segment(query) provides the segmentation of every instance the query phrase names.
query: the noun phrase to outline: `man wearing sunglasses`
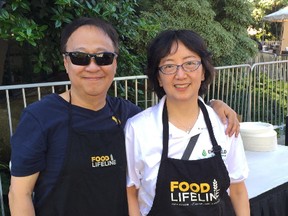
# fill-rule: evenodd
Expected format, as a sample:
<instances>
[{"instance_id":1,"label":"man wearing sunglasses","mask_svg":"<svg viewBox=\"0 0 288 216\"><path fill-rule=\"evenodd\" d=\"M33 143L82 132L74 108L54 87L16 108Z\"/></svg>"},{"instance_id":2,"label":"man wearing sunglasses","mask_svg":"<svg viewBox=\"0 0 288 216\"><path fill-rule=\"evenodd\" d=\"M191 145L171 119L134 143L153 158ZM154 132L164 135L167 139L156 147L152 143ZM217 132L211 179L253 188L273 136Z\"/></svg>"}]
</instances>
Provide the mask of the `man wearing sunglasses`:
<instances>
[{"instance_id":1,"label":"man wearing sunglasses","mask_svg":"<svg viewBox=\"0 0 288 216\"><path fill-rule=\"evenodd\" d=\"M61 94L51 94L25 108L18 126L11 140L12 151L11 160L11 183L9 195L9 203L12 216L24 216L28 215L47 216L101 215L114 216L127 216L126 177L126 159L123 129L128 118L141 111L139 107L126 100L108 96L107 92L113 81L117 69L118 43L118 36L116 31L108 22L95 18L80 18L65 26L61 36L61 49L63 56L65 68L71 82L71 89ZM234 111L221 101L216 101L213 106L219 114L223 116L227 115L229 122L228 133L239 133L239 125Z\"/></svg>"}]
</instances>

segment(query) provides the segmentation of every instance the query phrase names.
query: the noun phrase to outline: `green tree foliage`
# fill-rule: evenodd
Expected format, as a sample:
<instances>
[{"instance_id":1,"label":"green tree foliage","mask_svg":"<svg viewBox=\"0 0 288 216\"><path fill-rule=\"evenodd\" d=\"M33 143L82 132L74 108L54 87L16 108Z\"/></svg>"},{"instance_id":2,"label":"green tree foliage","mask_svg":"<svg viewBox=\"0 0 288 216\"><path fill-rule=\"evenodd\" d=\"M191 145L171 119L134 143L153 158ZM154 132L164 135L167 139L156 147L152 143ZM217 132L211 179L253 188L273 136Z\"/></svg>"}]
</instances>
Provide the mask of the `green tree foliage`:
<instances>
[{"instance_id":1,"label":"green tree foliage","mask_svg":"<svg viewBox=\"0 0 288 216\"><path fill-rule=\"evenodd\" d=\"M248 2L241 0L162 0L152 5L146 10L150 11L145 13L142 15L148 17L154 14L156 14L161 25L161 29L182 29L184 28L193 30L197 32L205 39L210 50L212 52L214 61L216 65L224 65L241 64L245 62L257 52L255 44L249 37L247 33L247 29L251 21L252 21ZM144 4L147 7L148 3Z\"/></svg>"},{"instance_id":2,"label":"green tree foliage","mask_svg":"<svg viewBox=\"0 0 288 216\"><path fill-rule=\"evenodd\" d=\"M264 16L277 11L282 8L288 5L288 0L250 0L253 9L252 14L252 16L254 21L255 22L251 23L251 27L257 30L257 34L254 36L259 40L279 40L279 39L281 35L281 27L282 23L272 22L264 22L263 19Z\"/></svg>"},{"instance_id":3,"label":"green tree foliage","mask_svg":"<svg viewBox=\"0 0 288 216\"><path fill-rule=\"evenodd\" d=\"M221 64L225 65L231 63L235 64L240 64L246 62L249 58L255 54L257 45L256 46L255 41L251 40L247 33L247 29L253 21L251 14L251 10L252 6L249 2L241 0L224 0L226 1L220 0L216 1L214 0L210 0L213 7L214 11L216 11L216 15L215 20L219 22L227 32L229 32L232 37L234 42L232 48L226 56L223 52L224 59Z\"/></svg>"},{"instance_id":4,"label":"green tree foliage","mask_svg":"<svg viewBox=\"0 0 288 216\"><path fill-rule=\"evenodd\" d=\"M118 76L130 75L142 73L144 54L135 52L144 44L141 35L150 34L155 26L155 24L140 18L136 15L135 10L137 6L136 0L92 0L88 1L84 0L40 0L10 0L0 12L0 20L1 24L0 33L0 38L8 40L17 40L23 47L26 43L26 49L29 49L30 62L26 63L33 65L33 70L35 73L44 72L45 74L57 71L63 71L63 67L62 58L60 52L60 33L64 25L70 22L76 17L87 16L95 16L100 17L112 23L117 30L120 36L120 51L118 67Z\"/></svg>"},{"instance_id":5,"label":"green tree foliage","mask_svg":"<svg viewBox=\"0 0 288 216\"><path fill-rule=\"evenodd\" d=\"M244 0L161 0L157 1L147 0L53 0L9 0L4 8L0 10L0 38L12 41L16 41L23 46L26 67L25 71L32 71L35 73L42 73L44 78L46 74L64 71L62 60L59 47L60 33L63 26L75 18L82 16L98 16L112 23L117 30L120 36L120 52L118 64L118 76L142 74L145 61L145 56L147 43L152 38L161 30L169 28L186 28L194 30L204 37L213 55L215 64L218 65L227 65L244 63L250 57L252 57L256 50L255 46L248 37L246 29L251 21L250 16L249 4Z\"/></svg>"},{"instance_id":6,"label":"green tree foliage","mask_svg":"<svg viewBox=\"0 0 288 216\"><path fill-rule=\"evenodd\" d=\"M2 39L10 39L12 38L21 43L26 42L30 43L31 45L36 46L36 41L44 37L44 32L47 27L46 25L39 26L41 25L36 24L34 20L29 18L30 9L30 5L29 1L11 1L11 4L6 4L5 9L1 9L0 18L1 23L0 34Z\"/></svg>"}]
</instances>

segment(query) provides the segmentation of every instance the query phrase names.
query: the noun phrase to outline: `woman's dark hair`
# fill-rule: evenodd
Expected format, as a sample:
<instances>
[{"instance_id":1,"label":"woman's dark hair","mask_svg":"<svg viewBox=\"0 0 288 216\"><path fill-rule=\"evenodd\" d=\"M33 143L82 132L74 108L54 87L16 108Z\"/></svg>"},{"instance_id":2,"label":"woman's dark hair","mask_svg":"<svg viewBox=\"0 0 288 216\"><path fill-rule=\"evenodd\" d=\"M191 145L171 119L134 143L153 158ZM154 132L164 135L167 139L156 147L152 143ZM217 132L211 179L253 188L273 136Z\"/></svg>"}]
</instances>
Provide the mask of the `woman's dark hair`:
<instances>
[{"instance_id":1,"label":"woman's dark hair","mask_svg":"<svg viewBox=\"0 0 288 216\"><path fill-rule=\"evenodd\" d=\"M203 39L196 33L191 30L167 30L162 32L157 36L153 39L148 47L147 54L147 66L146 73L148 77L151 86L159 98L161 98L166 94L163 88L159 84L158 78L159 74L159 66L161 59L167 56L171 53L171 48L173 44L181 42L190 50L198 54L201 59L201 62L204 69L204 74L205 78L202 82L198 94L200 96L206 93L209 85L212 81L215 74L214 67L212 63L211 54L208 52L207 47Z\"/></svg>"},{"instance_id":2,"label":"woman's dark hair","mask_svg":"<svg viewBox=\"0 0 288 216\"><path fill-rule=\"evenodd\" d=\"M66 45L68 40L73 32L75 32L79 27L88 25L89 26L94 26L100 29L102 29L103 32L107 34L110 39L111 39L116 53L120 52L119 51L119 47L118 34L113 26L109 23L96 17L92 18L84 17L82 17L77 19L66 25L62 32L61 37L61 53L66 52Z\"/></svg>"}]
</instances>

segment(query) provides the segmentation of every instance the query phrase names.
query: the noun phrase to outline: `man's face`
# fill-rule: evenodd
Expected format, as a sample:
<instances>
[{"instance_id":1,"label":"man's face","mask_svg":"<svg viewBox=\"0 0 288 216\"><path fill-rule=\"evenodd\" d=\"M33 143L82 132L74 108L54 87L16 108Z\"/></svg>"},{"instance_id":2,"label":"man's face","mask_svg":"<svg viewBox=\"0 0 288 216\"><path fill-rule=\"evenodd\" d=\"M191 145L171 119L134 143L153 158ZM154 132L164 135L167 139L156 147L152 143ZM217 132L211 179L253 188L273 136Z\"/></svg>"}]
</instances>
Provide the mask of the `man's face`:
<instances>
[{"instance_id":1,"label":"man's face","mask_svg":"<svg viewBox=\"0 0 288 216\"><path fill-rule=\"evenodd\" d=\"M107 92L113 81L114 76L116 72L117 64L116 56L111 65L97 65L94 58L92 58L89 64L84 66L78 65L73 64L69 56L64 56L64 65L68 74L69 78L71 82L71 88L72 94L82 97L97 96L97 98L105 99ZM104 52L115 52L115 47L114 49L113 43L109 36L100 29L94 26L90 26L86 25L78 28L70 37L67 42L66 47L66 52L80 52L92 54Z\"/></svg>"}]
</instances>

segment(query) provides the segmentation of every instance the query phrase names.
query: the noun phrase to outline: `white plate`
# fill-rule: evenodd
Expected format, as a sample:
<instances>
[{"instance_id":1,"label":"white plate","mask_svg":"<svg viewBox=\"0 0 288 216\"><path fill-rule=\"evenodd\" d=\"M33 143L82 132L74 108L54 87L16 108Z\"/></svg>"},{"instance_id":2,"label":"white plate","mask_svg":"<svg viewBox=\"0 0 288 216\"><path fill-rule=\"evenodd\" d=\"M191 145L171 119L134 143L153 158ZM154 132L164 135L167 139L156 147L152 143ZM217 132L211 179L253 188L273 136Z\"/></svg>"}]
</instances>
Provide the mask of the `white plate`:
<instances>
[{"instance_id":1,"label":"white plate","mask_svg":"<svg viewBox=\"0 0 288 216\"><path fill-rule=\"evenodd\" d=\"M254 134L259 133L266 133L272 130L273 130L273 125L268 123L262 122L241 122L240 125L240 132L243 133L250 133Z\"/></svg>"},{"instance_id":2,"label":"white plate","mask_svg":"<svg viewBox=\"0 0 288 216\"><path fill-rule=\"evenodd\" d=\"M276 132L268 136L246 136L242 136L243 143L245 150L252 151L272 151L276 149L277 147L277 134Z\"/></svg>"}]
</instances>

